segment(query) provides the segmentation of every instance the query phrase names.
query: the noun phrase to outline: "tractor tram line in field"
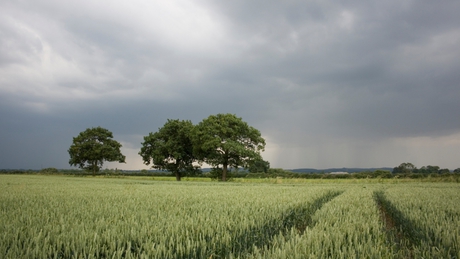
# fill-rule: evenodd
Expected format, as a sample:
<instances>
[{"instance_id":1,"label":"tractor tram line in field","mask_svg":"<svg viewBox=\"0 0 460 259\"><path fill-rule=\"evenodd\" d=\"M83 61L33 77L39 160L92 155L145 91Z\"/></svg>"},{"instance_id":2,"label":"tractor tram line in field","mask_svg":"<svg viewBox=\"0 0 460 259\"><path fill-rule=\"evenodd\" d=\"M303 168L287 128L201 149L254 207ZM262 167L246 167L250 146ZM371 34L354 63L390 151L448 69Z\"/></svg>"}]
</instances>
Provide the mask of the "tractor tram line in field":
<instances>
[{"instance_id":1,"label":"tractor tram line in field","mask_svg":"<svg viewBox=\"0 0 460 259\"><path fill-rule=\"evenodd\" d=\"M344 191L330 191L312 202L298 205L288 209L272 220L268 221L260 226L251 228L246 232L233 238L232 244L230 249L235 256L243 256L252 253L254 248L256 248L261 251L270 249L276 235L282 235L285 240L289 238L289 232L294 228L300 236L303 234L307 228L313 227L315 222L312 219L312 215L324 205L342 193ZM219 255L225 258L226 254Z\"/></svg>"},{"instance_id":2,"label":"tractor tram line in field","mask_svg":"<svg viewBox=\"0 0 460 259\"><path fill-rule=\"evenodd\" d=\"M402 188L390 189L375 191L374 196L375 201L381 213L381 217L388 240L395 253L395 258L460 258L459 240L460 236L460 221L458 205L459 199L457 190L451 188L447 189L432 188L428 191L424 188L411 188L412 192L408 192ZM455 206L448 206L451 204Z\"/></svg>"},{"instance_id":3,"label":"tractor tram line in field","mask_svg":"<svg viewBox=\"0 0 460 259\"><path fill-rule=\"evenodd\" d=\"M413 251L416 246L420 246L421 242L421 235L416 234L421 231L417 229L411 221L404 217L401 211L397 210L391 203L391 202L386 199L383 191L375 191L374 196L375 200L381 214L381 218L384 225L385 231L390 244L394 246L398 253L405 253L408 258L413 258Z\"/></svg>"},{"instance_id":4,"label":"tractor tram line in field","mask_svg":"<svg viewBox=\"0 0 460 259\"><path fill-rule=\"evenodd\" d=\"M281 236L284 240L288 240L292 230L295 229L297 234L302 235L307 228L313 227L315 223L312 219L312 215L324 205L342 193L344 191L330 191L311 202L302 203L289 208L284 211L274 218L256 226L251 227L242 233L235 235L229 234L232 236L230 242L216 242L213 238L209 238L208 242L213 243L215 248L208 252L209 258L228 258L229 256L237 258L245 258L252 254L256 250L263 254L263 253L271 248L276 238ZM184 254L182 258L197 258L203 251L195 251L191 254Z\"/></svg>"}]
</instances>

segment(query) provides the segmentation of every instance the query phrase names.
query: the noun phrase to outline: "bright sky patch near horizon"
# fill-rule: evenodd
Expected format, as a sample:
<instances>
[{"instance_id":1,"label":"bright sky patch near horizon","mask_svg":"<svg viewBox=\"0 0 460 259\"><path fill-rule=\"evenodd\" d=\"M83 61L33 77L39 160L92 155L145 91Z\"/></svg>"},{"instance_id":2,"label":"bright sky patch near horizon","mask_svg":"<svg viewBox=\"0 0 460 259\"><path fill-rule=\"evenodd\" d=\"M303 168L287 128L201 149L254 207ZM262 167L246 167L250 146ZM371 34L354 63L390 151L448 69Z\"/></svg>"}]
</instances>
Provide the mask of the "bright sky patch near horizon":
<instances>
[{"instance_id":1,"label":"bright sky patch near horizon","mask_svg":"<svg viewBox=\"0 0 460 259\"><path fill-rule=\"evenodd\" d=\"M353 1L230 1L218 2L205 0L185 1L112 1L2 0L0 7L0 168L11 169L70 168L68 151L74 137L87 128L101 126L113 132L114 138L122 144L122 153L127 156L126 164L106 163L103 168L140 169L146 168L138 154L144 136L156 131L169 119L188 119L196 123L214 113L233 113L261 132L268 142L263 157L271 163L271 167L294 168L367 167L394 167L403 162L410 162L417 166L435 165L451 169L459 168L460 134L460 2L455 0L437 1L390 0L373 2Z\"/></svg>"}]
</instances>

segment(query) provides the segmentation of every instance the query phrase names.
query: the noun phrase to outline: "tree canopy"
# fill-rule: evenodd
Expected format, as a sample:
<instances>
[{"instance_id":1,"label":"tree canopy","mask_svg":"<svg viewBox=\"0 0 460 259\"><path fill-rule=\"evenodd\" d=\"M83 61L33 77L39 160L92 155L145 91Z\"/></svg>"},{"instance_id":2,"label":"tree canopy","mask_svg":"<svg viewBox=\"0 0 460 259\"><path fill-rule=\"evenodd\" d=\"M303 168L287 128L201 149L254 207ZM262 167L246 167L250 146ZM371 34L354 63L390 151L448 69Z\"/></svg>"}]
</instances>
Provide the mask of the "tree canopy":
<instances>
[{"instance_id":1,"label":"tree canopy","mask_svg":"<svg viewBox=\"0 0 460 259\"><path fill-rule=\"evenodd\" d=\"M418 169L411 163L405 162L407 163L402 163L397 167L394 168L392 173L395 174L406 174L411 173L415 170Z\"/></svg>"},{"instance_id":2,"label":"tree canopy","mask_svg":"<svg viewBox=\"0 0 460 259\"><path fill-rule=\"evenodd\" d=\"M265 146L265 140L261 137L261 133L256 129L250 126L240 118L232 114L219 114L212 115L200 122L195 128L195 134L193 134L194 151L197 157L208 164L218 168L222 164L222 181L226 181L228 167L248 167L251 161L257 160L261 160L260 152L264 150Z\"/></svg>"},{"instance_id":3,"label":"tree canopy","mask_svg":"<svg viewBox=\"0 0 460 259\"><path fill-rule=\"evenodd\" d=\"M440 169L440 167L438 166L431 166L433 165L423 166L418 169L411 163L403 163L399 165L400 166L394 168L392 173L395 174L409 174L413 173L418 174L427 174L425 175L432 174L430 175L437 174L450 174L451 172L450 170L446 168ZM455 169L453 172L456 173Z\"/></svg>"},{"instance_id":4,"label":"tree canopy","mask_svg":"<svg viewBox=\"0 0 460 259\"><path fill-rule=\"evenodd\" d=\"M125 163L125 156L121 153L120 148L123 146L118 142L113 139L113 134L108 130L101 127L94 128L89 128L82 132L76 137L73 138L73 143L68 150L70 157L69 164L93 172L93 176L99 171L102 166L104 161Z\"/></svg>"},{"instance_id":5,"label":"tree canopy","mask_svg":"<svg viewBox=\"0 0 460 259\"><path fill-rule=\"evenodd\" d=\"M430 165L426 166L422 166L419 170L418 168L417 173L431 174L435 174L439 173L440 169L440 167L438 166L433 166Z\"/></svg>"},{"instance_id":6,"label":"tree canopy","mask_svg":"<svg viewBox=\"0 0 460 259\"><path fill-rule=\"evenodd\" d=\"M180 181L183 176L196 174L199 169L192 164L196 161L196 159L193 153L193 145L191 139L194 127L191 121L169 120L156 132L144 137L144 141L142 145L140 153L145 165L153 164L153 168L170 171L176 176L176 180Z\"/></svg>"},{"instance_id":7,"label":"tree canopy","mask_svg":"<svg viewBox=\"0 0 460 259\"><path fill-rule=\"evenodd\" d=\"M267 161L260 159L256 159L250 163L249 164L248 171L251 173L268 173L268 172L270 168L270 163Z\"/></svg>"}]
</instances>

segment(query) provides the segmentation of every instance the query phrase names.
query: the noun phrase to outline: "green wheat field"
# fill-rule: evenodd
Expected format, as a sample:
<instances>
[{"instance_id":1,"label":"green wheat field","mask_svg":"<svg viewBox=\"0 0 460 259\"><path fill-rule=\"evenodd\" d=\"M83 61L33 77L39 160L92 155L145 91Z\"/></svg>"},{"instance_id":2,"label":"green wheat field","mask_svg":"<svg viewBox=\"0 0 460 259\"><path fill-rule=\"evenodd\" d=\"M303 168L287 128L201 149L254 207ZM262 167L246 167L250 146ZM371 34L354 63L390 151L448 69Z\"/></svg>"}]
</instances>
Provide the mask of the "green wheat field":
<instances>
[{"instance_id":1,"label":"green wheat field","mask_svg":"<svg viewBox=\"0 0 460 259\"><path fill-rule=\"evenodd\" d=\"M263 182L235 182L231 183L190 181L176 182L134 177L110 178L26 175L0 175L0 258L303 258L460 258L460 183L352 181L323 181L285 182L278 180Z\"/></svg>"}]
</instances>

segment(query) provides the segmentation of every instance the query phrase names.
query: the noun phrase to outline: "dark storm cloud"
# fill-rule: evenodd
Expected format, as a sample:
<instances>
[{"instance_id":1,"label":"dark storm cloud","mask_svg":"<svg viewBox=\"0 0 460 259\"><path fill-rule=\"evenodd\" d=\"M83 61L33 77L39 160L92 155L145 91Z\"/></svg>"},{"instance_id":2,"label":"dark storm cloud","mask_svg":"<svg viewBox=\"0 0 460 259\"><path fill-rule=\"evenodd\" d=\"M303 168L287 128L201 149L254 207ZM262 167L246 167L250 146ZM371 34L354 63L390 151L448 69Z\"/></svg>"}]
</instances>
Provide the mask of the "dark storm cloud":
<instances>
[{"instance_id":1,"label":"dark storm cloud","mask_svg":"<svg viewBox=\"0 0 460 259\"><path fill-rule=\"evenodd\" d=\"M459 4L455 2L446 2L441 6L437 3L416 1L361 6L348 3L331 7L325 4L320 8L311 8L319 15L315 16L306 11L302 19L289 16L292 9L299 11L303 8L279 7L271 12L271 7L263 8L246 8L255 17L252 21L249 15L243 14L242 24L238 28L247 27L245 36L260 33L268 39L265 46L268 50L277 44L288 48L289 44L282 41L288 38L289 31L297 32L297 44L292 52L282 53L272 50L272 55L261 55L262 62L249 73L282 78L292 81L299 88L296 95L316 84L321 84L325 95L338 98L341 105L333 119L343 118L342 122L349 120L360 123L354 125L370 127L370 131L376 130L380 133L384 125L394 125L388 135L430 134L438 129L442 131L449 127L451 132L458 130L459 126L455 121L455 111L458 107L451 95L458 96L458 77L454 70L459 66L458 59L448 55L458 56L459 52L452 43L458 43L459 21L454 11L459 9ZM345 17L347 10L352 16L352 22L343 30L332 24ZM318 30L310 31L308 27L314 27L319 23ZM318 44L313 47L307 43L318 40ZM239 14L239 7L228 8ZM273 15L269 19L265 17L267 12ZM285 29L277 31L277 26ZM345 18L344 27L348 25ZM310 20L314 21L312 26Z\"/></svg>"},{"instance_id":2,"label":"dark storm cloud","mask_svg":"<svg viewBox=\"0 0 460 259\"><path fill-rule=\"evenodd\" d=\"M460 99L460 52L459 1L403 1L366 2L358 1L230 1L219 3L204 0L156 2L146 1L91 1L65 2L49 1L0 2L0 76L2 143L0 164L7 168L34 168L43 163L65 168L68 159L66 151L73 137L88 127L103 126L114 132L129 153L126 168L138 168L142 165L136 154L143 136L161 127L167 119L189 119L197 123L211 114L230 112L236 114L261 131L268 141L266 156L274 166L287 167L378 166L392 166L403 161L421 162L430 158L451 167L459 167L451 154L458 147ZM21 153L33 158L24 162ZM418 150L424 145L433 152ZM38 142L30 147L27 143L33 140Z\"/></svg>"}]
</instances>

